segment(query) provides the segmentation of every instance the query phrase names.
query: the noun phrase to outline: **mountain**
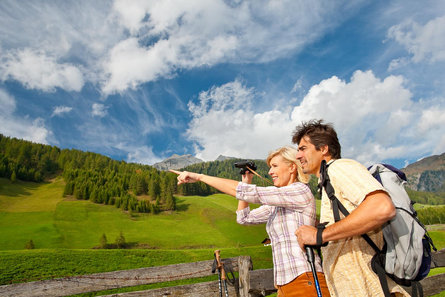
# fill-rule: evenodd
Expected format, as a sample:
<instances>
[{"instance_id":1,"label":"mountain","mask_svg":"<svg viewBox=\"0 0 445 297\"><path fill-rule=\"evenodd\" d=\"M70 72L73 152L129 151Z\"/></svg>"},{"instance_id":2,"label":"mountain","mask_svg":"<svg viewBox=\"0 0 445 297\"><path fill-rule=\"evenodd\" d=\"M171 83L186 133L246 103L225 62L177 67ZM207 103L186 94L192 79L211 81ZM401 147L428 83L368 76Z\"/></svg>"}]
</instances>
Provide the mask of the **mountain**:
<instances>
[{"instance_id":1,"label":"mountain","mask_svg":"<svg viewBox=\"0 0 445 297\"><path fill-rule=\"evenodd\" d=\"M414 163L401 170L406 174L408 181L408 187L412 189L417 191L438 192L445 192L445 153L439 155L435 155L428 157L422 159Z\"/></svg>"},{"instance_id":2,"label":"mountain","mask_svg":"<svg viewBox=\"0 0 445 297\"><path fill-rule=\"evenodd\" d=\"M214 161L222 161L234 159L238 159L234 157L222 156L224 155L219 155L217 159Z\"/></svg>"},{"instance_id":3,"label":"mountain","mask_svg":"<svg viewBox=\"0 0 445 297\"><path fill-rule=\"evenodd\" d=\"M204 162L204 161L189 154L183 155L179 155L175 154L170 157L160 162L153 164L152 166L159 170L163 170L166 171L170 169L179 169L194 164Z\"/></svg>"},{"instance_id":4,"label":"mountain","mask_svg":"<svg viewBox=\"0 0 445 297\"><path fill-rule=\"evenodd\" d=\"M204 162L204 161L189 154L184 155L180 155L174 154L172 156L160 162L153 164L152 166L159 170L168 171L166 170L173 169L181 169L191 165ZM214 161L224 161L228 160L237 159L238 158L219 155L217 159Z\"/></svg>"}]
</instances>

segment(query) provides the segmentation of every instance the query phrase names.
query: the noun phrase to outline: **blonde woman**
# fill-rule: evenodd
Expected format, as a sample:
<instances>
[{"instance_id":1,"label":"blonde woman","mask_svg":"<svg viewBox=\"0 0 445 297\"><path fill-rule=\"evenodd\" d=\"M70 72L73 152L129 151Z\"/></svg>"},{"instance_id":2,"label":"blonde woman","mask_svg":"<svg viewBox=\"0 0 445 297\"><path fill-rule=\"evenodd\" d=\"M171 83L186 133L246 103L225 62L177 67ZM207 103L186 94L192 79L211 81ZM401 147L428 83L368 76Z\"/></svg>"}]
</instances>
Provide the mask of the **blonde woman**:
<instances>
[{"instance_id":1,"label":"blonde woman","mask_svg":"<svg viewBox=\"0 0 445 297\"><path fill-rule=\"evenodd\" d=\"M271 240L274 268L274 278L279 297L306 296L317 296L311 269L306 259L305 253L300 247L294 232L300 225L315 225L316 216L315 209L315 200L307 184L309 177L302 172L300 164L296 159L297 150L290 146L285 146L270 153L267 159L267 163L270 168L269 173L275 186L259 187L250 183L253 176L250 172L243 175L242 182L189 172L170 170L178 175L178 184L189 183L200 181L238 199L237 222L244 225L266 223L266 230ZM318 255L316 255L315 264L319 282L324 297L329 295ZM262 204L258 208L250 210L249 203Z\"/></svg>"}]
</instances>

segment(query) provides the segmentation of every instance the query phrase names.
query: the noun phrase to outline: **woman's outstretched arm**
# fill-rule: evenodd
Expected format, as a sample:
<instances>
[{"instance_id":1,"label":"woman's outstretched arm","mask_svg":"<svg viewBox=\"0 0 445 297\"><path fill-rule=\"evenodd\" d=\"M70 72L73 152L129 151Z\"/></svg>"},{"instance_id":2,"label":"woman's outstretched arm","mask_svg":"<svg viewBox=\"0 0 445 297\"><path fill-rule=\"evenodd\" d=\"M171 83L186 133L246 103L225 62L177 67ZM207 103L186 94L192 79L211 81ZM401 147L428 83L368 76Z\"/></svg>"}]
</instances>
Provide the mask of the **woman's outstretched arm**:
<instances>
[{"instance_id":1,"label":"woman's outstretched arm","mask_svg":"<svg viewBox=\"0 0 445 297\"><path fill-rule=\"evenodd\" d=\"M184 171L183 172L170 169L169 171L174 173L178 175L177 180L178 178L178 185L186 183L193 183L199 181L203 182L212 187L222 192L235 197L236 195L236 189L239 183L238 181L222 178L207 175Z\"/></svg>"}]
</instances>

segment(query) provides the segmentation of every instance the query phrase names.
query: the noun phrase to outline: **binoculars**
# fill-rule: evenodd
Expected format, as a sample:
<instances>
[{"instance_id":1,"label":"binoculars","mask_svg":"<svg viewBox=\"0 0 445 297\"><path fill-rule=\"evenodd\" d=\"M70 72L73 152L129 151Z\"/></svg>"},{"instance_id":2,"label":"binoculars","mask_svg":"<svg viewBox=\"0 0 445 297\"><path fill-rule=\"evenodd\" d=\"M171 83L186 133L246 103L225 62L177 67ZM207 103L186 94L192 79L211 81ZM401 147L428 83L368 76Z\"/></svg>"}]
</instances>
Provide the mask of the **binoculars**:
<instances>
[{"instance_id":1,"label":"binoculars","mask_svg":"<svg viewBox=\"0 0 445 297\"><path fill-rule=\"evenodd\" d=\"M243 175L248 171L248 167L249 168L254 171L257 170L257 166L255 165L254 161L249 161L245 160L243 161L237 162L234 164L236 168L240 168L240 174Z\"/></svg>"}]
</instances>

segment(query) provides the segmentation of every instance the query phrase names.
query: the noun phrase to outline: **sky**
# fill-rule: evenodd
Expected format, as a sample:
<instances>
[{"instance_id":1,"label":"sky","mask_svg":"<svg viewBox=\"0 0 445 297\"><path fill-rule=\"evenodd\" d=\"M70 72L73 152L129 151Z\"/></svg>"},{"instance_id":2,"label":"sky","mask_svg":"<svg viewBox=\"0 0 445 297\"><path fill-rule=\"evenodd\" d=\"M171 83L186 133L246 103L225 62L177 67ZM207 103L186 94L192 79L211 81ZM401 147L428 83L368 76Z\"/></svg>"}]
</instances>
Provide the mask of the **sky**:
<instances>
[{"instance_id":1,"label":"sky","mask_svg":"<svg viewBox=\"0 0 445 297\"><path fill-rule=\"evenodd\" d=\"M0 5L0 134L64 148L100 153L114 159L151 165L175 154L190 154L206 161L214 160L220 155L250 159L264 159L271 150L291 143L292 133L297 125L312 119L321 119L335 126L342 146L342 157L355 159L367 165L377 162L386 162L402 168L424 157L445 152L445 1L390 0L363 1L333 0L290 1L194 0L37 1L1 0Z\"/></svg>"}]
</instances>

